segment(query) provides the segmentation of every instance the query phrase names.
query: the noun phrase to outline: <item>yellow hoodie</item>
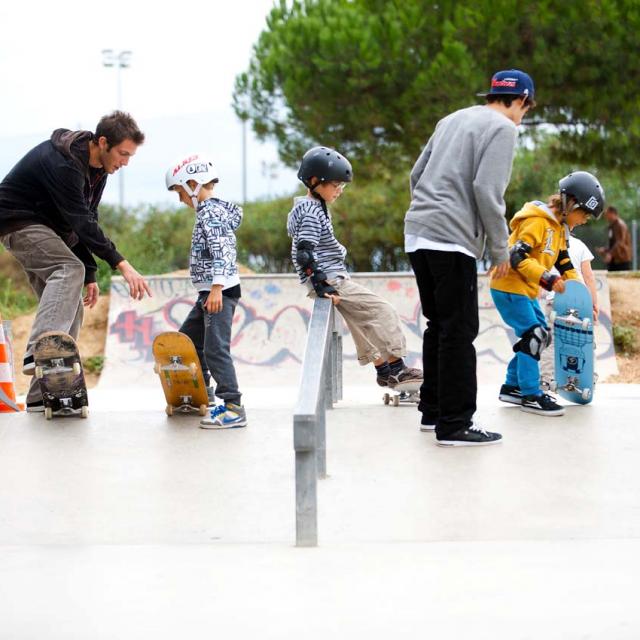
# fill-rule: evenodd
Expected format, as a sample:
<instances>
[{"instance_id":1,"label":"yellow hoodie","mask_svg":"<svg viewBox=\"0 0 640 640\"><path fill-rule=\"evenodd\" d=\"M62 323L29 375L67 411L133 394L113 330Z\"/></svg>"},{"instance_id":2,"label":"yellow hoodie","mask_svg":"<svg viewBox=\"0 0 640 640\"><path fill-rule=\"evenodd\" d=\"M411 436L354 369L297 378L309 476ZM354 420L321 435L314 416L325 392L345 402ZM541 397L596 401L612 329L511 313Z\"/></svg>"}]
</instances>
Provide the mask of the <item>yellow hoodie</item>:
<instances>
[{"instance_id":1,"label":"yellow hoodie","mask_svg":"<svg viewBox=\"0 0 640 640\"><path fill-rule=\"evenodd\" d=\"M520 240L531 247L527 257L518 264L515 270L512 266L507 275L501 278L492 277L490 287L496 290L523 295L533 298L537 297L543 276L556 265L564 279L580 279L574 268L566 269L570 264L567 249L568 227L558 221L552 210L541 201L527 202L522 209L514 215L509 225L512 232L507 243L510 249Z\"/></svg>"}]
</instances>

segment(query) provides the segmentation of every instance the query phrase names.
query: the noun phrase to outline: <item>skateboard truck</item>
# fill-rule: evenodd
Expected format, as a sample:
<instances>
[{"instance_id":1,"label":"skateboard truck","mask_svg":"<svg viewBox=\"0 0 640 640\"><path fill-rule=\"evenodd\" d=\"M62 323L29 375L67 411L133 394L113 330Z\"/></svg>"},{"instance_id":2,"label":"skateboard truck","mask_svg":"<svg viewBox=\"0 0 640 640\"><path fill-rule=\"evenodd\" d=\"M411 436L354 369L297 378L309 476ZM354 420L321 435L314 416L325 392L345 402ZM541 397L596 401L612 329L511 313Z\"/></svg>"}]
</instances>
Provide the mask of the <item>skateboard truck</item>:
<instances>
[{"instance_id":1,"label":"skateboard truck","mask_svg":"<svg viewBox=\"0 0 640 640\"><path fill-rule=\"evenodd\" d=\"M591 395L591 389L587 388L582 389L577 386L578 378L573 376L568 376L566 384L561 387L564 390L568 392L572 392L580 394L583 400L588 400ZM550 390L553 392L557 391L558 387L557 383L553 382L550 386Z\"/></svg>"}]
</instances>

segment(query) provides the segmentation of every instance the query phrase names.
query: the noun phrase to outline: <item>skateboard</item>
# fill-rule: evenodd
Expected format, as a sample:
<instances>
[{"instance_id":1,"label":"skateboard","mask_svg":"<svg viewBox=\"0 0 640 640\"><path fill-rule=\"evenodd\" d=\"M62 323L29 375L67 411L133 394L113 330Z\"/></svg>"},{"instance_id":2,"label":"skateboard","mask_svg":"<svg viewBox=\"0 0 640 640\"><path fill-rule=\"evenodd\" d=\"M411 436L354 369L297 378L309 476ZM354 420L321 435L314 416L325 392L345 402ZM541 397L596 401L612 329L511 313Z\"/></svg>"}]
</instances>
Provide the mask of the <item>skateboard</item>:
<instances>
[{"instance_id":1,"label":"skateboard","mask_svg":"<svg viewBox=\"0 0 640 640\"><path fill-rule=\"evenodd\" d=\"M383 401L385 405L391 404L396 407L403 403L419 403L420 399L420 389L422 382L412 382L400 383L394 387L390 387L390 391L385 393L383 396Z\"/></svg>"},{"instance_id":2,"label":"skateboard","mask_svg":"<svg viewBox=\"0 0 640 640\"><path fill-rule=\"evenodd\" d=\"M49 420L58 415L79 415L83 418L88 417L88 395L78 348L74 339L65 332L53 331L41 334L36 340L34 347L35 376L38 380L42 392L45 418Z\"/></svg>"},{"instance_id":3,"label":"skateboard","mask_svg":"<svg viewBox=\"0 0 640 640\"><path fill-rule=\"evenodd\" d=\"M551 391L556 391L565 399L580 404L587 404L592 401L594 392L593 314L591 295L584 284L575 280L566 281L565 293L556 293L550 318L553 327L555 358L555 380L551 386Z\"/></svg>"},{"instance_id":4,"label":"skateboard","mask_svg":"<svg viewBox=\"0 0 640 640\"><path fill-rule=\"evenodd\" d=\"M191 339L183 333L173 331L158 334L153 341L152 349L154 360L154 372L159 375L166 400L166 414L171 417L175 411L187 412L196 411L202 416L207 415L209 400L202 371L195 347Z\"/></svg>"}]
</instances>

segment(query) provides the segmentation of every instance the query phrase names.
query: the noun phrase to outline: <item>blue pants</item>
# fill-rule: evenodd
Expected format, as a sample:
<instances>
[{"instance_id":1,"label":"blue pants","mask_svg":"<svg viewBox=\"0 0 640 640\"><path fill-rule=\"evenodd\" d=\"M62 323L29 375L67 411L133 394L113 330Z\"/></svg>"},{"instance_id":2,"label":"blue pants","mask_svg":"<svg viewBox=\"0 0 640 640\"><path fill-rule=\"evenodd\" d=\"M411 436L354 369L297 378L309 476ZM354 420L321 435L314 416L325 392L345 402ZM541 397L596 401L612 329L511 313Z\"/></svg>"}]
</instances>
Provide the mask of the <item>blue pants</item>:
<instances>
[{"instance_id":1,"label":"blue pants","mask_svg":"<svg viewBox=\"0 0 640 640\"><path fill-rule=\"evenodd\" d=\"M511 327L519 338L529 329L536 326L547 327L545 316L536 299L531 299L524 295L505 292L491 289L491 294L496 307L504 322ZM522 352L517 352L508 365L505 384L519 387L523 395L540 395L542 392L540 388L540 379L539 362L532 356Z\"/></svg>"}]
</instances>

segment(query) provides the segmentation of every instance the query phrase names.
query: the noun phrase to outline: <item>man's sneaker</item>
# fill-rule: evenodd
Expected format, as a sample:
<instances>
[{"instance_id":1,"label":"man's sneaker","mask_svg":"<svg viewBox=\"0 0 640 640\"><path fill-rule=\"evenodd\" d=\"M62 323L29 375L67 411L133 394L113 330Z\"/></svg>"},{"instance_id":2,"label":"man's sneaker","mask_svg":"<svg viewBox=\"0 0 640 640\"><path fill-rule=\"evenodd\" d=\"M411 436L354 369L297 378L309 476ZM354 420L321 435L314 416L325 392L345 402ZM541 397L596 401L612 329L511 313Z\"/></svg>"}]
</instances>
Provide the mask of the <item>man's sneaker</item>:
<instances>
[{"instance_id":1,"label":"man's sneaker","mask_svg":"<svg viewBox=\"0 0 640 640\"><path fill-rule=\"evenodd\" d=\"M406 367L397 374L388 376L388 386L393 388L400 384L407 383L423 383L423 371L419 369Z\"/></svg>"},{"instance_id":2,"label":"man's sneaker","mask_svg":"<svg viewBox=\"0 0 640 640\"><path fill-rule=\"evenodd\" d=\"M206 429L224 429L244 427L247 425L246 413L243 406L230 403L226 403L217 406L210 411L210 416L200 421L200 427Z\"/></svg>"},{"instance_id":3,"label":"man's sneaker","mask_svg":"<svg viewBox=\"0 0 640 640\"><path fill-rule=\"evenodd\" d=\"M546 416L559 416L563 415L565 411L564 407L555 402L555 398L548 394L542 394L538 395L531 395L523 396L522 400L521 409L523 411Z\"/></svg>"},{"instance_id":4,"label":"man's sneaker","mask_svg":"<svg viewBox=\"0 0 640 640\"><path fill-rule=\"evenodd\" d=\"M420 431L423 432L434 432L436 428L436 424L437 420L432 417L422 414L421 420Z\"/></svg>"},{"instance_id":5,"label":"man's sneaker","mask_svg":"<svg viewBox=\"0 0 640 640\"><path fill-rule=\"evenodd\" d=\"M498 444L502 439L502 434L486 431L476 424L472 422L470 425L451 434L442 439L436 438L436 444L440 446L476 446Z\"/></svg>"},{"instance_id":6,"label":"man's sneaker","mask_svg":"<svg viewBox=\"0 0 640 640\"><path fill-rule=\"evenodd\" d=\"M33 355L29 355L24 358L23 363L23 367L22 371L23 375L31 376L35 374L35 364Z\"/></svg>"},{"instance_id":7,"label":"man's sneaker","mask_svg":"<svg viewBox=\"0 0 640 640\"><path fill-rule=\"evenodd\" d=\"M499 400L508 403L516 404L521 406L522 400L522 395L521 391L519 387L505 384L500 387Z\"/></svg>"},{"instance_id":8,"label":"man's sneaker","mask_svg":"<svg viewBox=\"0 0 640 640\"><path fill-rule=\"evenodd\" d=\"M42 399L37 401L29 402L26 403L26 411L35 413L44 412L45 409L44 404Z\"/></svg>"}]
</instances>

